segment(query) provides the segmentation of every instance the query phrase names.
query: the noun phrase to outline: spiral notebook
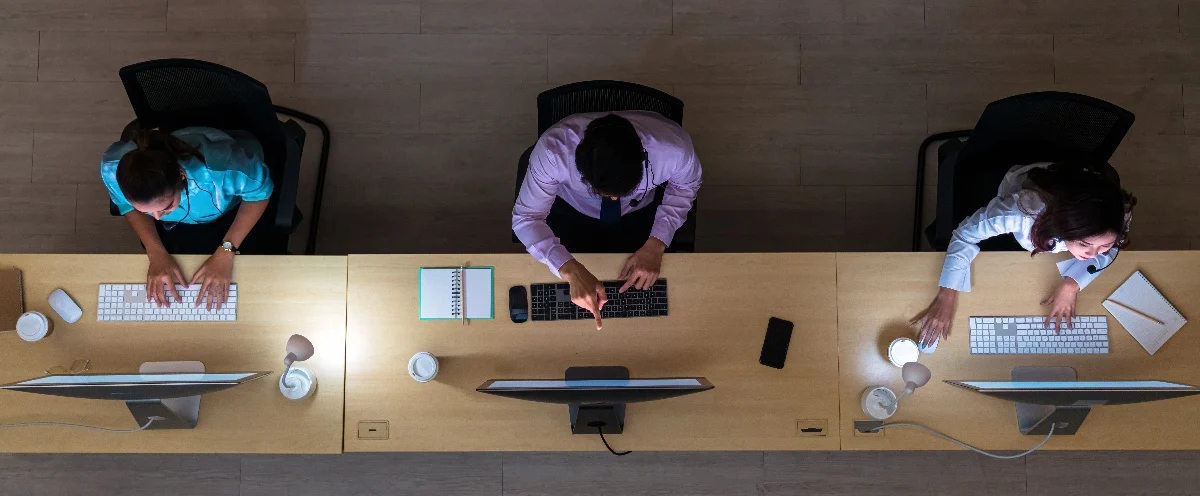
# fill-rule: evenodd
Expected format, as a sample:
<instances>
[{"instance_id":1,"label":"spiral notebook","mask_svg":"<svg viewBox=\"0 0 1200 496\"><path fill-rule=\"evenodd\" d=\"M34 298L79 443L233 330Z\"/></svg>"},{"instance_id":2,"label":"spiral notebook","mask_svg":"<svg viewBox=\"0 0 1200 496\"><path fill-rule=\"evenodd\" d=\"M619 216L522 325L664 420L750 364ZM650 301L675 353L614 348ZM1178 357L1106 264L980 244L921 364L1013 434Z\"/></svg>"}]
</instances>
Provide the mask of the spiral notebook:
<instances>
[{"instance_id":1,"label":"spiral notebook","mask_svg":"<svg viewBox=\"0 0 1200 496\"><path fill-rule=\"evenodd\" d=\"M1138 342L1152 355L1184 325L1188 322L1148 280L1142 272L1137 271L1126 281L1102 304Z\"/></svg>"},{"instance_id":2,"label":"spiral notebook","mask_svg":"<svg viewBox=\"0 0 1200 496\"><path fill-rule=\"evenodd\" d=\"M493 274L493 267L440 267L438 268L420 268L419 278L420 320L458 320L465 319L494 319Z\"/></svg>"}]
</instances>

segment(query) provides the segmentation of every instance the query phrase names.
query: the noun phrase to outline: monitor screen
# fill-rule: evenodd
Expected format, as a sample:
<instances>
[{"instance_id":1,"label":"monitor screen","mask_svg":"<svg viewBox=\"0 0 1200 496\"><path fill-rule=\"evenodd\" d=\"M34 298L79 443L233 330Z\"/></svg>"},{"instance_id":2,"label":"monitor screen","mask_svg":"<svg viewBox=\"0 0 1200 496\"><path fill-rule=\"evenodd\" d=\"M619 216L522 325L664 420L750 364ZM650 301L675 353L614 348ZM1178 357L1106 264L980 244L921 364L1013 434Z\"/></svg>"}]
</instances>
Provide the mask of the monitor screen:
<instances>
[{"instance_id":1,"label":"monitor screen","mask_svg":"<svg viewBox=\"0 0 1200 496\"><path fill-rule=\"evenodd\" d=\"M490 383L485 389L558 389L581 388L660 388L683 387L700 387L704 385L698 380L693 378L677 378L673 379L630 379L608 380L497 380Z\"/></svg>"},{"instance_id":2,"label":"monitor screen","mask_svg":"<svg viewBox=\"0 0 1200 496\"><path fill-rule=\"evenodd\" d=\"M1165 390L1176 389L1192 389L1192 386L1161 381L1029 381L1025 382L1009 381L958 381L961 385L977 388L981 391L998 390L1130 390L1161 389Z\"/></svg>"},{"instance_id":3,"label":"monitor screen","mask_svg":"<svg viewBox=\"0 0 1200 496\"><path fill-rule=\"evenodd\" d=\"M219 373L215 374L195 373L182 373L180 374L111 374L53 375L24 381L14 384L21 386L83 385L122 384L150 384L173 383L220 383L235 382L256 375L256 373Z\"/></svg>"}]
</instances>

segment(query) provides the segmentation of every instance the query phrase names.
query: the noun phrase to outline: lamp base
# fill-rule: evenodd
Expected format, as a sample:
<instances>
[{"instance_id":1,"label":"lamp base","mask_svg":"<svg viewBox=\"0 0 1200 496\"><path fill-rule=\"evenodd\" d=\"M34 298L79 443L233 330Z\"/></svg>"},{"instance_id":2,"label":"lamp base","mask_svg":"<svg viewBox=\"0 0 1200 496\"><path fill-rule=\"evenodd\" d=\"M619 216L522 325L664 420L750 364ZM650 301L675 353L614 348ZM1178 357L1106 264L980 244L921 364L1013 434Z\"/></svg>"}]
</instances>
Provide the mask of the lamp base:
<instances>
[{"instance_id":1,"label":"lamp base","mask_svg":"<svg viewBox=\"0 0 1200 496\"><path fill-rule=\"evenodd\" d=\"M279 386L282 395L291 400L301 400L309 397L317 390L317 379L314 372L305 367L293 365L286 375L280 375Z\"/></svg>"},{"instance_id":2,"label":"lamp base","mask_svg":"<svg viewBox=\"0 0 1200 496\"><path fill-rule=\"evenodd\" d=\"M865 415L875 420L881 421L886 420L895 414L897 407L897 397L895 393L888 388L883 386L871 386L866 389L861 398L861 406Z\"/></svg>"}]
</instances>

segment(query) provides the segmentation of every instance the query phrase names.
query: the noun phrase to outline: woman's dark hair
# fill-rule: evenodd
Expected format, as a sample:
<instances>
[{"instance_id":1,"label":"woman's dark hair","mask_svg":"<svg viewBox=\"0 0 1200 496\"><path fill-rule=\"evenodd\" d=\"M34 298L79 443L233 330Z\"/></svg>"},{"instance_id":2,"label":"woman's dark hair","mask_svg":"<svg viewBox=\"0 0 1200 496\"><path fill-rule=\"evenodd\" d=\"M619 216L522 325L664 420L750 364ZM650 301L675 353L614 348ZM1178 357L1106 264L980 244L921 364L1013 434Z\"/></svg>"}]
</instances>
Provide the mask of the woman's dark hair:
<instances>
[{"instance_id":1,"label":"woman's dark hair","mask_svg":"<svg viewBox=\"0 0 1200 496\"><path fill-rule=\"evenodd\" d=\"M628 120L615 114L609 114L590 121L584 132L583 138L575 150L576 165L584 182L590 186L595 193L605 196L622 196L634 190L643 179L643 164L646 159L645 151L636 130Z\"/></svg>"},{"instance_id":2,"label":"woman's dark hair","mask_svg":"<svg viewBox=\"0 0 1200 496\"><path fill-rule=\"evenodd\" d=\"M1114 174L1106 174L1111 168L1105 164L1096 165L1060 162L1045 168L1035 168L1026 173L1027 185L1039 194L1046 207L1037 217L1032 228L1031 239L1034 246L1033 254L1051 251L1057 241L1075 241L1113 232L1117 236L1113 246L1124 249L1129 243L1129 232L1132 210L1136 203L1136 198L1128 192L1121 188Z\"/></svg>"},{"instance_id":3,"label":"woman's dark hair","mask_svg":"<svg viewBox=\"0 0 1200 496\"><path fill-rule=\"evenodd\" d=\"M137 147L121 157L116 170L117 183L127 200L134 202L149 202L177 192L187 185L179 161L195 158L203 162L203 155L195 148L176 137L163 131L153 129L133 131L131 139Z\"/></svg>"}]
</instances>

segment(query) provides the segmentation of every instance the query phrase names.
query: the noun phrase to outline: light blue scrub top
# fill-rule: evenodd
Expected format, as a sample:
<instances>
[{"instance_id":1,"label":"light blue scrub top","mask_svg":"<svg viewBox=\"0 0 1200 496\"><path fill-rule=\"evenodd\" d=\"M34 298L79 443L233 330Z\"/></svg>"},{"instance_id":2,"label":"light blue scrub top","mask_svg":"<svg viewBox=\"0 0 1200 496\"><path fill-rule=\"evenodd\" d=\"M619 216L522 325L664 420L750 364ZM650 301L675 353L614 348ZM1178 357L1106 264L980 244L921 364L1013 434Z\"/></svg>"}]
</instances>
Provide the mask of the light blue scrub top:
<instances>
[{"instance_id":1,"label":"light blue scrub top","mask_svg":"<svg viewBox=\"0 0 1200 496\"><path fill-rule=\"evenodd\" d=\"M179 161L187 176L187 189L180 192L180 205L160 220L166 223L202 224L216 220L243 201L252 202L269 199L273 190L273 184L264 160L261 146L249 133L239 133L237 138L221 130L205 127L182 128L171 134L198 149L204 157L203 162L196 158ZM116 179L116 171L120 158L137 147L131 142L115 142L104 153L101 164L101 176L113 202L123 216L134 209L121 191Z\"/></svg>"}]
</instances>

